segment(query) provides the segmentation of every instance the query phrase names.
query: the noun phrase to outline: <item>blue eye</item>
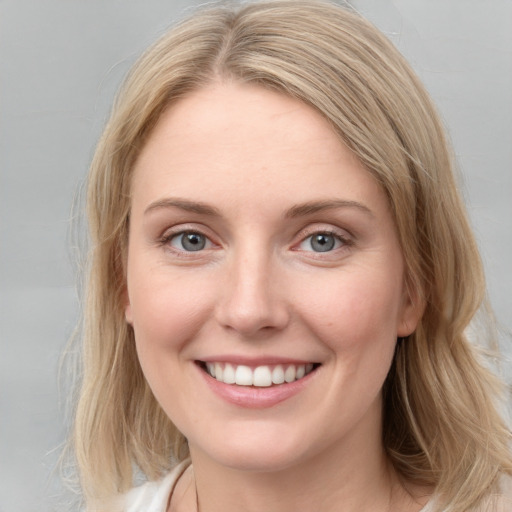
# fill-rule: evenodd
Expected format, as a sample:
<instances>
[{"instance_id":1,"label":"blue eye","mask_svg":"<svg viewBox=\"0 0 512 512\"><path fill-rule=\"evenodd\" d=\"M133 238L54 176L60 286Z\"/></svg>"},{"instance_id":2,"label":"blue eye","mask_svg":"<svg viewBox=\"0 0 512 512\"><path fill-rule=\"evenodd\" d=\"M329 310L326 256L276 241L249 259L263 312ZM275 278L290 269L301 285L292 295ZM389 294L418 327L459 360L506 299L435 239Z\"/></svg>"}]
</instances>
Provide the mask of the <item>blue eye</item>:
<instances>
[{"instance_id":1,"label":"blue eye","mask_svg":"<svg viewBox=\"0 0 512 512\"><path fill-rule=\"evenodd\" d=\"M209 246L211 243L206 236L200 233L191 231L179 233L171 238L170 243L171 246L180 250L190 252L200 251Z\"/></svg>"},{"instance_id":2,"label":"blue eye","mask_svg":"<svg viewBox=\"0 0 512 512\"><path fill-rule=\"evenodd\" d=\"M301 249L306 251L321 252L328 252L341 246L342 242L339 237L330 233L320 232L312 235L303 240L300 246Z\"/></svg>"}]
</instances>

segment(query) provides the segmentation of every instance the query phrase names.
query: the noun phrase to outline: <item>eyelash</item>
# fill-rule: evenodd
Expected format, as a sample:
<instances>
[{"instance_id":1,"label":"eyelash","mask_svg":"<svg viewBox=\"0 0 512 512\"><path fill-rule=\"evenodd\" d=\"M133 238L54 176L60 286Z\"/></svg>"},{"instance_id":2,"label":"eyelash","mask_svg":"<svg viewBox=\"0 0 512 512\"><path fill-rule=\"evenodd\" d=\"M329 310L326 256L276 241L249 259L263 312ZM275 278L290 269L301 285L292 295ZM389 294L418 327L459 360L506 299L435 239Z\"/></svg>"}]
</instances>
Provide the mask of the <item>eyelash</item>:
<instances>
[{"instance_id":1,"label":"eyelash","mask_svg":"<svg viewBox=\"0 0 512 512\"><path fill-rule=\"evenodd\" d=\"M313 237L320 235L325 235L333 238L337 241L341 243L341 246L325 251L303 250L303 252L315 254L320 256L324 253L329 254L339 250L346 250L352 246L354 242L348 237L333 229L325 229L311 228L300 233L300 242L294 245L292 250L301 251L300 246ZM196 251L189 251L182 249L178 249L172 246L171 242L178 237L182 237L187 234L195 234L205 238L207 244L216 245L211 240L209 236L199 229L182 229L176 231L168 232L158 240L159 245L164 246L176 255L180 257L187 257L196 256L212 247L202 248ZM199 253L195 255L194 253Z\"/></svg>"},{"instance_id":2,"label":"eyelash","mask_svg":"<svg viewBox=\"0 0 512 512\"><path fill-rule=\"evenodd\" d=\"M353 240L346 235L342 235L339 231L331 229L323 229L314 228L305 230L300 236L300 240L299 244L296 244L295 247L299 247L303 244L309 239L310 241L314 236L323 235L330 236L341 243L341 245L332 249L325 251L304 250L304 252L315 254L320 256L325 253L326 255L331 254L337 251L342 250L346 250L353 245ZM294 249L297 250L302 250L300 249ZM313 242L311 240L310 244Z\"/></svg>"},{"instance_id":3,"label":"eyelash","mask_svg":"<svg viewBox=\"0 0 512 512\"><path fill-rule=\"evenodd\" d=\"M197 251L189 251L182 249L178 249L172 246L171 243L173 240L181 236L182 237L187 234L198 235L205 238L207 244L215 245L211 240L211 238L199 229L189 228L191 229L185 229L181 228L180 230L165 233L158 241L159 245L166 247L168 250L173 252L173 254L179 257L186 257L197 256L205 250L201 249Z\"/></svg>"}]
</instances>

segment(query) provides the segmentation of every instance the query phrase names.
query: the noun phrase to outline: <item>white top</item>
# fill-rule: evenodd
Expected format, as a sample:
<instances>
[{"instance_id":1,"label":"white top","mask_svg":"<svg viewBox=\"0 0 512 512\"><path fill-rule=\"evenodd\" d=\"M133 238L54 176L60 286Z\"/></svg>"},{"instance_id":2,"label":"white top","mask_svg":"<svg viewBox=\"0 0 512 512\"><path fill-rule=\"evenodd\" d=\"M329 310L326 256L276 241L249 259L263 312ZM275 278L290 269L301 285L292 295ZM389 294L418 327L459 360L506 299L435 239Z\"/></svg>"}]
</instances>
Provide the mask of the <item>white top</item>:
<instances>
[{"instance_id":1,"label":"white top","mask_svg":"<svg viewBox=\"0 0 512 512\"><path fill-rule=\"evenodd\" d=\"M158 481L151 481L130 490L124 497L124 506L122 510L125 512L166 512L168 507L169 501L178 480L190 464L189 458L178 465L167 475L162 479Z\"/></svg>"},{"instance_id":2,"label":"white top","mask_svg":"<svg viewBox=\"0 0 512 512\"><path fill-rule=\"evenodd\" d=\"M167 476L158 481L148 482L138 487L131 489L124 497L124 501L123 512L166 512L173 492L176 484L181 476L190 464L190 459L187 459L174 468ZM512 501L503 496L492 506L488 508L484 506L483 510L487 511L504 512L512 512ZM433 510L435 498L432 498L419 512L430 512Z\"/></svg>"}]
</instances>

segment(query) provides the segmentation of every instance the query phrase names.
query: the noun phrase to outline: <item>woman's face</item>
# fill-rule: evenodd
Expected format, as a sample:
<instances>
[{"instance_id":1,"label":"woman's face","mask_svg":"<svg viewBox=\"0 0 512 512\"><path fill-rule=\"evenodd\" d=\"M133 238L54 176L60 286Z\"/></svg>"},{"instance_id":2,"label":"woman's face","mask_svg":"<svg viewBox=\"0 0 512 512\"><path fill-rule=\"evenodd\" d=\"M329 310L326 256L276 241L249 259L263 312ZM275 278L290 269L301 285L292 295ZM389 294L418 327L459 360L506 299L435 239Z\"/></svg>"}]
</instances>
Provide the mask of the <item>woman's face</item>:
<instances>
[{"instance_id":1,"label":"woman's face","mask_svg":"<svg viewBox=\"0 0 512 512\"><path fill-rule=\"evenodd\" d=\"M380 443L381 389L391 362L397 337L413 332L420 314L405 292L403 259L384 192L316 111L297 100L252 85L216 84L190 95L165 112L141 153L134 170L128 251L126 319L134 328L138 354L145 376L163 409L188 440L192 455L234 468L265 470L281 469L350 447L363 449L373 442Z\"/></svg>"}]
</instances>

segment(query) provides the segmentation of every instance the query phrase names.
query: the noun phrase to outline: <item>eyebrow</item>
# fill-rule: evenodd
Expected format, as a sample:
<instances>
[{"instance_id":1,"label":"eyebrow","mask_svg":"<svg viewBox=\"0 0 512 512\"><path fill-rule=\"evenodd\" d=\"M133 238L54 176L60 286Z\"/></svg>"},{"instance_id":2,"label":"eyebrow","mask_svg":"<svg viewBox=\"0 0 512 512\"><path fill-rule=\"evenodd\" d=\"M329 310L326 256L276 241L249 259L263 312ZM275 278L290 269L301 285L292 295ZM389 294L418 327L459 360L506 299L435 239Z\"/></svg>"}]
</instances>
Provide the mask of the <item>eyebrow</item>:
<instances>
[{"instance_id":1,"label":"eyebrow","mask_svg":"<svg viewBox=\"0 0 512 512\"><path fill-rule=\"evenodd\" d=\"M167 198L159 200L152 203L145 209L144 214L147 214L155 210L169 208L178 208L190 212L199 214L219 217L221 215L218 209L205 203L178 198Z\"/></svg>"},{"instance_id":2,"label":"eyebrow","mask_svg":"<svg viewBox=\"0 0 512 512\"><path fill-rule=\"evenodd\" d=\"M314 214L326 210L340 208L356 208L374 218L373 212L365 205L356 201L335 199L314 201L294 205L285 212L284 218L295 218ZM165 198L151 203L145 210L144 214L147 214L155 210L169 208L178 208L190 212L198 214L219 217L221 216L220 210L206 203L179 198Z\"/></svg>"},{"instance_id":3,"label":"eyebrow","mask_svg":"<svg viewBox=\"0 0 512 512\"><path fill-rule=\"evenodd\" d=\"M295 218L312 214L326 210L338 208L355 208L367 214L372 217L374 217L374 213L365 205L356 201L333 199L325 200L306 202L306 203L296 205L290 208L285 214L285 218Z\"/></svg>"}]
</instances>

